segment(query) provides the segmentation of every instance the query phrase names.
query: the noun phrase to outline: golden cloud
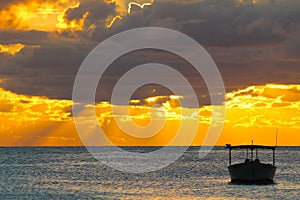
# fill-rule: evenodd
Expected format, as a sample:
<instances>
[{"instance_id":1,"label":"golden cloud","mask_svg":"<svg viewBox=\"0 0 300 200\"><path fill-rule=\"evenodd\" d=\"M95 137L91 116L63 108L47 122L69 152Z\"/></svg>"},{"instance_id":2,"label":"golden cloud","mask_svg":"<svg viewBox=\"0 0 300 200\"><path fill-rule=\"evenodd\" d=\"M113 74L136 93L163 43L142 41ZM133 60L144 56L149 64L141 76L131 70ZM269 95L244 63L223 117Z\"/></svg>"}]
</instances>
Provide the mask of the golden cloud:
<instances>
[{"instance_id":1,"label":"golden cloud","mask_svg":"<svg viewBox=\"0 0 300 200\"><path fill-rule=\"evenodd\" d=\"M49 99L45 97L31 96L23 95L19 95L5 90L0 88L0 102L1 108L0 113L0 117L13 120L14 122L18 121L22 122L31 121L43 120L56 121L67 121L71 120L70 114L70 110L72 105L72 100L59 100Z\"/></svg>"},{"instance_id":2,"label":"golden cloud","mask_svg":"<svg viewBox=\"0 0 300 200\"><path fill-rule=\"evenodd\" d=\"M70 29L73 30L82 30L84 26L86 20L89 14L89 10L85 12L80 19L76 19L69 21L64 18L68 10L77 8L83 3L79 0L34 0L26 0L28 1L23 1L9 4L9 6L0 10L0 29L34 30L47 31L53 31ZM116 16L110 16L105 19L106 23L106 28L110 28L116 21L121 20L123 16L131 12L132 6L140 7L141 9L147 6L152 4L154 2L146 2L138 3L134 1L114 0L108 0L107 3L115 3L116 7L115 10L117 14ZM88 28L95 28L95 24L91 24Z\"/></svg>"},{"instance_id":3,"label":"golden cloud","mask_svg":"<svg viewBox=\"0 0 300 200\"><path fill-rule=\"evenodd\" d=\"M22 50L25 46L26 45L22 44L18 43L19 44L0 44L0 53L5 53L9 54L14 55Z\"/></svg>"},{"instance_id":4,"label":"golden cloud","mask_svg":"<svg viewBox=\"0 0 300 200\"><path fill-rule=\"evenodd\" d=\"M32 30L36 30L51 31L56 30L56 25L58 21L58 16L61 15L66 7L71 7L78 2L74 0L65 1L67 0L48 1L38 0L26 0L28 1L14 3L10 4L9 7L4 9L0 11L0 28L3 29L14 28L12 29Z\"/></svg>"},{"instance_id":5,"label":"golden cloud","mask_svg":"<svg viewBox=\"0 0 300 200\"><path fill-rule=\"evenodd\" d=\"M300 110L300 85L288 85L270 84L260 86L253 86L245 88L240 90L227 93L226 109L227 111L229 120L233 127L275 127L296 128L300 128L299 116Z\"/></svg>"},{"instance_id":6,"label":"golden cloud","mask_svg":"<svg viewBox=\"0 0 300 200\"><path fill-rule=\"evenodd\" d=\"M5 54L14 55L18 53L23 49L25 48L30 49L40 48L40 46L38 45L27 45L19 43L15 44L0 44L0 54Z\"/></svg>"},{"instance_id":7,"label":"golden cloud","mask_svg":"<svg viewBox=\"0 0 300 200\"><path fill-rule=\"evenodd\" d=\"M136 105L121 106L119 105L113 105L108 102L101 102L95 105L86 105L86 108L90 107L95 108L97 117L98 124L113 143L120 145L166 145L175 135L176 131L180 126L181 120L186 120L187 122L198 121L199 126L197 135L195 139L194 145L200 145L204 138L206 130L211 123L212 111L212 105L205 106L198 108L182 108L178 102L174 106L170 106L170 101L179 101L182 96L159 96L137 101L133 101ZM300 127L300 85L284 85L268 84L268 85L248 87L240 90L227 93L225 126L218 144L239 142L244 141L251 141L251 137L255 137L256 141L260 141L268 145L269 137L274 136L274 132L278 127L282 135L284 132L285 138L281 139L282 144L294 144ZM75 125L71 114L71 110L73 103L71 100L57 100L44 97L21 95L1 89L0 90L0 132L3 145L23 144L24 145L82 145L76 133ZM116 122L121 123L125 125L133 121L137 126L147 126L154 120L164 120L165 123L161 130L153 137L146 139L135 138L128 135L121 130ZM87 117L79 121L84 124L89 120L95 120ZM161 107L153 107L153 102L160 103ZM182 141L180 145L184 145L186 141ZM141 102L147 103L143 106ZM219 114L214 113L216 117Z\"/></svg>"}]
</instances>

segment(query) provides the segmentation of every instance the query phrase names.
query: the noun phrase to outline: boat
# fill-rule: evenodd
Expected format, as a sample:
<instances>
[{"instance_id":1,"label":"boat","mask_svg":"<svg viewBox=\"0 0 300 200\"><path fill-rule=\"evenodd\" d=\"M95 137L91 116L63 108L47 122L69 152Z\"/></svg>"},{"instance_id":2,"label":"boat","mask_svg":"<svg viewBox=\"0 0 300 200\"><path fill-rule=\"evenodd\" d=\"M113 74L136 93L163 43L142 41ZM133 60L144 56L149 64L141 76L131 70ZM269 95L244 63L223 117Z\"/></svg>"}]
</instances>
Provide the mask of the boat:
<instances>
[{"instance_id":1,"label":"boat","mask_svg":"<svg viewBox=\"0 0 300 200\"><path fill-rule=\"evenodd\" d=\"M228 168L231 180L231 183L241 183L260 184L264 184L273 183L274 176L276 171L275 160L275 152L276 146L253 145L253 142L252 145L244 145L232 146L228 143L226 146L229 150L229 164ZM263 163L259 160L258 155L258 149L268 149L273 151L273 160L272 164L267 163ZM237 149L241 149L246 150L246 158L244 162L240 163L232 164L232 151ZM255 150L255 160L253 153ZM250 151L250 157L249 154L249 149Z\"/></svg>"}]
</instances>

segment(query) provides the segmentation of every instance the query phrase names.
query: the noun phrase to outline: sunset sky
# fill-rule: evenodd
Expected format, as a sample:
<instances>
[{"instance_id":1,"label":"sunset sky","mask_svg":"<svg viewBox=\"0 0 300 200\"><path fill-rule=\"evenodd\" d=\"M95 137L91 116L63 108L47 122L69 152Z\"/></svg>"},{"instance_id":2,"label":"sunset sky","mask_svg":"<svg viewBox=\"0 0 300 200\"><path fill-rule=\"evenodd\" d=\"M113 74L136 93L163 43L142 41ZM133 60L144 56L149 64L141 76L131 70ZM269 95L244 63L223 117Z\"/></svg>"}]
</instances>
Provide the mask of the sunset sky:
<instances>
[{"instance_id":1,"label":"sunset sky","mask_svg":"<svg viewBox=\"0 0 300 200\"><path fill-rule=\"evenodd\" d=\"M165 27L182 32L199 42L209 53L218 67L223 78L226 91L226 116L223 130L216 145L235 144L250 144L252 139L258 144L275 145L275 136L278 129L278 145L300 145L300 0L156 0L138 0L133 2L125 0L3 0L0 3L0 146L77 146L83 145L77 133L71 107L77 103L72 101L72 91L76 74L85 57L97 44L111 36L126 30L141 27ZM167 145L172 139L182 120L198 120L198 130L193 145L201 145L211 119L211 111L210 98L205 84L202 79L196 76L189 64L181 58L170 53L151 50L141 50L124 55L115 61L100 81L96 96L97 105L92 105L96 110L99 125L114 144L121 145ZM200 104L199 108L181 108L180 100L188 97L174 94L165 88L155 85L148 85L140 88L133 94L128 106L110 104L110 98L113 87L122 74L137 65L151 62L162 63L173 67L186 76L193 85ZM153 120L162 121L162 109L166 120L163 128L154 136L149 138L135 138L128 135L118 128L116 121L125 124L132 120L140 126L146 126ZM154 108L155 113L150 116L149 108L158 103L162 108ZM189 145L184 139L175 145ZM181 110L186 110L188 115L182 117ZM131 115L124 114L128 107ZM112 113L112 106L116 112Z\"/></svg>"}]
</instances>

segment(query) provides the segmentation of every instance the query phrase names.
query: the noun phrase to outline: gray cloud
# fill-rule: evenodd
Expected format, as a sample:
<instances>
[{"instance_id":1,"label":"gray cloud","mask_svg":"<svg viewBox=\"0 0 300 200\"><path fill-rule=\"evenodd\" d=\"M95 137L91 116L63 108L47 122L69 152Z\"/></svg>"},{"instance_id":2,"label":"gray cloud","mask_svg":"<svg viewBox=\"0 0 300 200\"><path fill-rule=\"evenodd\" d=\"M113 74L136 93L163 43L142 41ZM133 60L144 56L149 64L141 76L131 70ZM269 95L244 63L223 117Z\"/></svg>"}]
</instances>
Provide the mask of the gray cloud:
<instances>
[{"instance_id":1,"label":"gray cloud","mask_svg":"<svg viewBox=\"0 0 300 200\"><path fill-rule=\"evenodd\" d=\"M69 9L65 16L66 21L79 20L86 12L90 13L86 20L83 31L66 31L54 33L50 33L39 31L24 31L20 30L8 31L0 31L0 44L17 43L23 43L29 45L38 45L42 47L34 49L27 47L14 56L0 54L0 78L7 79L0 86L21 93L47 96L57 98L70 98L74 79L77 71L82 61L95 45L112 35L131 28L150 26L157 26L170 28L181 31L192 37L205 47L216 62L223 76L228 90L244 87L249 85L262 84L270 82L277 83L299 83L300 72L299 68L300 42L299 38L300 30L300 2L296 0L283 0L265 1L256 5L249 3L237 4L236 0L174 1L159 0L154 5L141 9L135 8L131 14L124 16L122 20L118 20L110 29L105 29L106 19L117 15L116 4L93 0L91 1L82 1L80 7ZM142 63L139 59L147 60L145 55L134 54L115 63L114 71L121 72L123 66L127 67L133 64L136 59L136 63ZM174 65L192 79L194 78L191 70L185 65L176 64L178 59L172 57L172 61L166 64ZM99 91L99 96L108 99L111 88L108 82L108 89ZM154 60L170 58L159 55ZM2 1L0 5L6 6L9 1ZM109 76L114 76L113 72L106 78L109 82ZM89 28L92 24L96 25L93 29Z\"/></svg>"},{"instance_id":2,"label":"gray cloud","mask_svg":"<svg viewBox=\"0 0 300 200\"><path fill-rule=\"evenodd\" d=\"M44 41L48 39L48 34L47 32L39 31L33 31L35 30L27 31L8 30L3 30L5 31L0 31L0 44L4 44L19 43L30 45L40 44L44 42Z\"/></svg>"},{"instance_id":3,"label":"gray cloud","mask_svg":"<svg viewBox=\"0 0 300 200\"><path fill-rule=\"evenodd\" d=\"M89 14L85 23L92 24L97 24L97 21L105 19L109 16L115 16L116 14L116 4L111 2L109 2L102 0L91 0L87 1L82 1L79 7L75 8L70 8L66 11L65 16L64 16L67 21L77 20L77 21L81 19L87 11Z\"/></svg>"}]
</instances>

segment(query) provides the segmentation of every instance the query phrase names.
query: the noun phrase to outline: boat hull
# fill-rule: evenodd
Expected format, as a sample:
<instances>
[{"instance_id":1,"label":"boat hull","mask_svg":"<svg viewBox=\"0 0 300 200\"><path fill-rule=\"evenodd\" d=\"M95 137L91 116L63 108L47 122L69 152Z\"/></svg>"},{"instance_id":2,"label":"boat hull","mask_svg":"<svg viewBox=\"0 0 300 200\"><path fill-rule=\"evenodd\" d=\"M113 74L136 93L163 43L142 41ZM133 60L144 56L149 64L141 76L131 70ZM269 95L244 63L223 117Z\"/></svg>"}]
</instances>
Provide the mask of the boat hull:
<instances>
[{"instance_id":1,"label":"boat hull","mask_svg":"<svg viewBox=\"0 0 300 200\"><path fill-rule=\"evenodd\" d=\"M274 178L276 167L270 164L261 163L253 161L249 161L251 162L242 163L231 165L228 167L232 183L236 183L240 182L244 183L272 183Z\"/></svg>"}]
</instances>

